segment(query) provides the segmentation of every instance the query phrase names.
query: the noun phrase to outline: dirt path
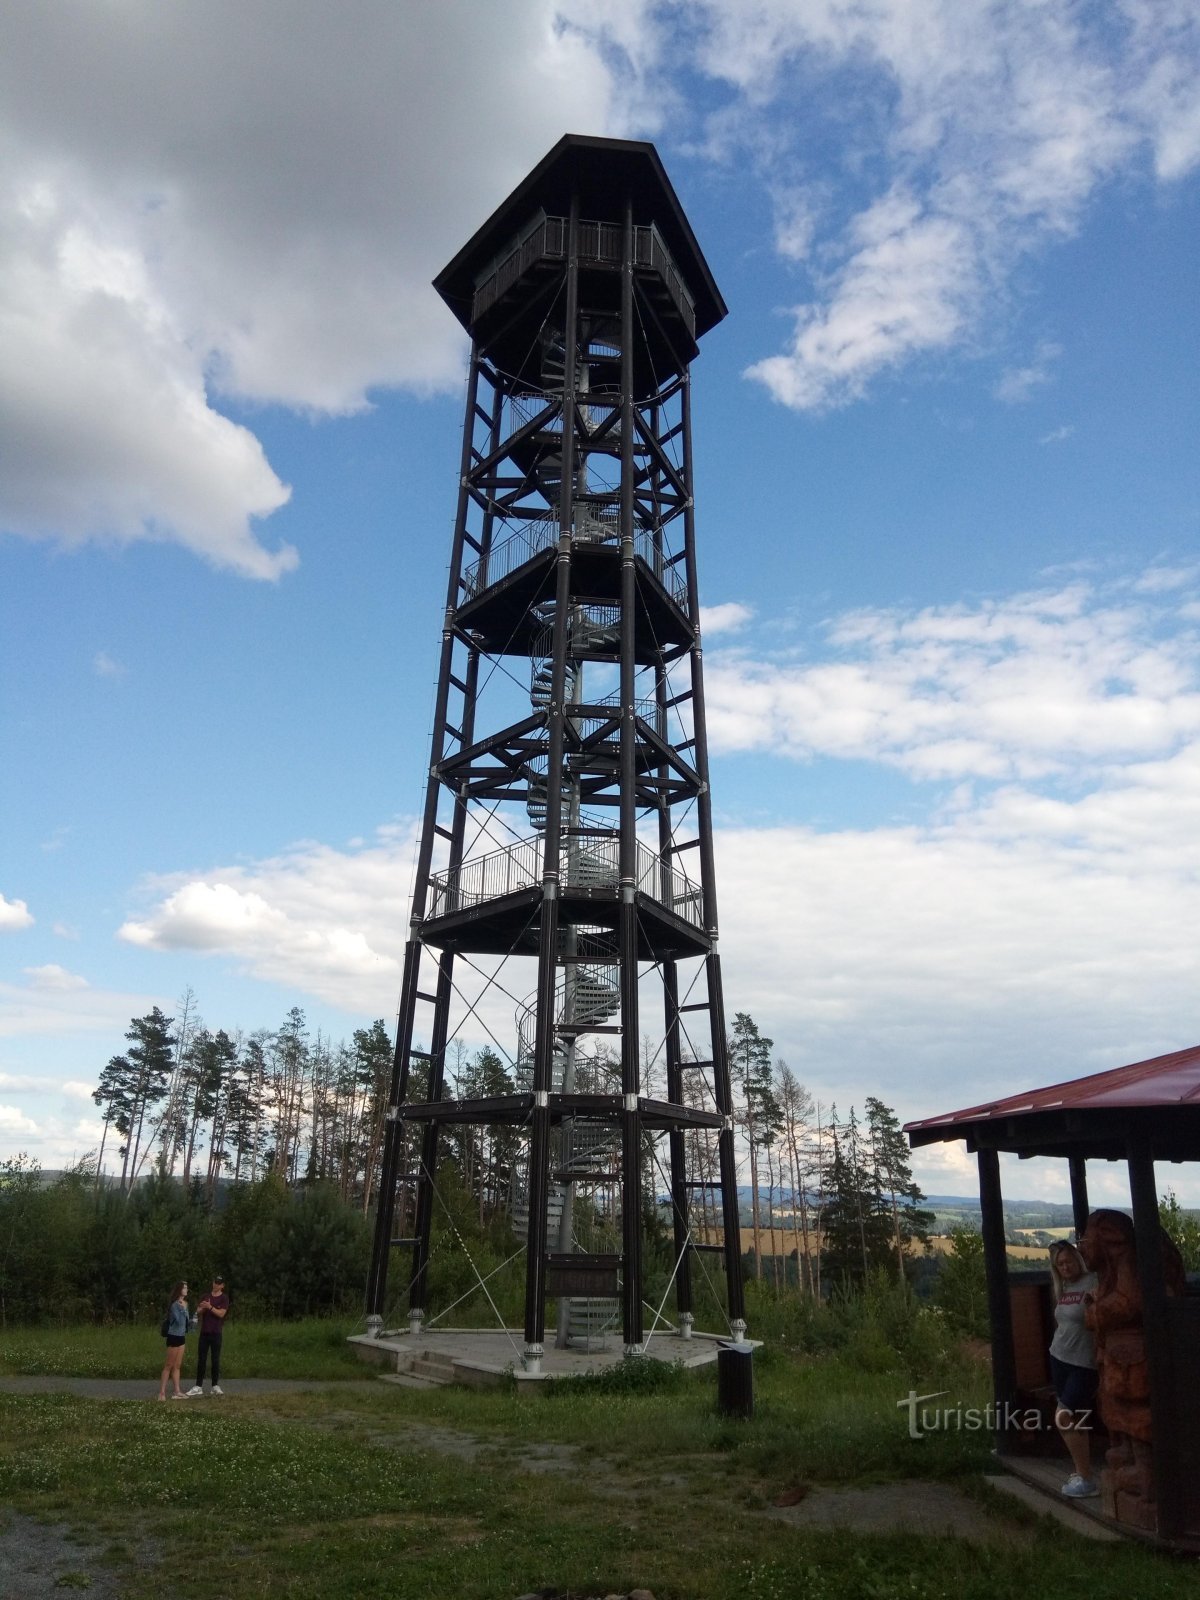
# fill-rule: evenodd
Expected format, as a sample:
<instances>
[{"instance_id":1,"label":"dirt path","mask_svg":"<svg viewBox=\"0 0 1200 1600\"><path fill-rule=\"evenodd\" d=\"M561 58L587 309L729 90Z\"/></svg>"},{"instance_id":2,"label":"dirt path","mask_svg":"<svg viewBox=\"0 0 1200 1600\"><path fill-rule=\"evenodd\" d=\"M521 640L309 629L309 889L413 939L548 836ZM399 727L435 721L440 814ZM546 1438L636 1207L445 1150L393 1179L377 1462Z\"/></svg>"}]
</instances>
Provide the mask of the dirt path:
<instances>
[{"instance_id":1,"label":"dirt path","mask_svg":"<svg viewBox=\"0 0 1200 1600\"><path fill-rule=\"evenodd\" d=\"M86 1398L118 1400L156 1400L158 1391L156 1378L126 1380L51 1376L0 1376L0 1393L27 1394L67 1393ZM224 1385L224 1397L230 1399L242 1397L331 1389L340 1392L373 1392L377 1387L375 1379L357 1380L232 1379ZM191 1402L208 1404L213 1398L206 1392L202 1400Z\"/></svg>"}]
</instances>

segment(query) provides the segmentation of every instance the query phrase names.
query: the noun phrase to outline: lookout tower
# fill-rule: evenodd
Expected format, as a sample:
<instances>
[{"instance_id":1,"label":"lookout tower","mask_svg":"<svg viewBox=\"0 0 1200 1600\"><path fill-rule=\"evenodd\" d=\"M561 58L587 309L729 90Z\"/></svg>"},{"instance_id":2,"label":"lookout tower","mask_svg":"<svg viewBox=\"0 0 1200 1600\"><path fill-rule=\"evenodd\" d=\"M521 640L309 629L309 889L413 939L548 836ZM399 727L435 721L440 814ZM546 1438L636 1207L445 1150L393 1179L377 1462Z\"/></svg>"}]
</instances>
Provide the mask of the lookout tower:
<instances>
[{"instance_id":1,"label":"lookout tower","mask_svg":"<svg viewBox=\"0 0 1200 1600\"><path fill-rule=\"evenodd\" d=\"M725 1332L744 1333L735 1153L717 924L695 544L689 362L727 309L653 145L645 143L566 135L435 278L435 287L471 337L463 444L428 781L407 942L367 1310L382 1315L394 1248L406 1250L409 1325L418 1330L425 1312L441 1133L457 1124L509 1130L514 1151L506 1198L518 1245L525 1240L524 1365L540 1370L548 1297L558 1300L558 1344L587 1336L598 1312L620 1327L626 1353L639 1353L645 1337L643 1212L669 1196L677 1331L691 1335L694 1298L715 1303L723 1265ZM446 1066L453 1017L467 1014L506 1057L502 1091L450 1099Z\"/></svg>"}]
</instances>

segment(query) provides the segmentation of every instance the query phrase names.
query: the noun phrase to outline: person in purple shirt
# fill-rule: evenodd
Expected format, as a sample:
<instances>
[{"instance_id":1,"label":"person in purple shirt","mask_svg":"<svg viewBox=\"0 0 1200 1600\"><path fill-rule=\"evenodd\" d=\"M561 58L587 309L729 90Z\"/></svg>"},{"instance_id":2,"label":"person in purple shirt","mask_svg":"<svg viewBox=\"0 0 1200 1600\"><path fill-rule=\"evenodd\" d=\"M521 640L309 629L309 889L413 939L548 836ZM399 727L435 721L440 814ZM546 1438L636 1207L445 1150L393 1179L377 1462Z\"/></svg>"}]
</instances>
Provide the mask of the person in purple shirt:
<instances>
[{"instance_id":1,"label":"person in purple shirt","mask_svg":"<svg viewBox=\"0 0 1200 1600\"><path fill-rule=\"evenodd\" d=\"M196 1382L188 1392L191 1397L202 1396L207 1362L211 1354L211 1395L218 1396L224 1394L219 1384L221 1347L224 1321L228 1313L229 1305L223 1277L215 1276L209 1294L201 1300L197 1310L200 1320Z\"/></svg>"}]
</instances>

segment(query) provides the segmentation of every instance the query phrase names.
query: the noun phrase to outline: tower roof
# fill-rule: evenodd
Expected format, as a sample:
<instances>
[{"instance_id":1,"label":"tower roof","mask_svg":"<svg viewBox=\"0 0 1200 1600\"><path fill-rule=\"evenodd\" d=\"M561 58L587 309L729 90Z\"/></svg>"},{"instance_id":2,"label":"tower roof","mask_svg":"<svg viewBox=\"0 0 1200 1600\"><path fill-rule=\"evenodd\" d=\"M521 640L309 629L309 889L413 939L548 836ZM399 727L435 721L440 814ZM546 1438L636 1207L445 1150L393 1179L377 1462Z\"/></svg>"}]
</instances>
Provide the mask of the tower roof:
<instances>
[{"instance_id":1,"label":"tower roof","mask_svg":"<svg viewBox=\"0 0 1200 1600\"><path fill-rule=\"evenodd\" d=\"M432 281L436 289L461 323L468 329L475 281L539 208L550 215L568 215L573 187L577 186L582 219L620 222L625 194L631 197L636 225L656 224L695 301L697 339L723 319L728 310L654 145L646 142L567 134L548 152Z\"/></svg>"}]
</instances>

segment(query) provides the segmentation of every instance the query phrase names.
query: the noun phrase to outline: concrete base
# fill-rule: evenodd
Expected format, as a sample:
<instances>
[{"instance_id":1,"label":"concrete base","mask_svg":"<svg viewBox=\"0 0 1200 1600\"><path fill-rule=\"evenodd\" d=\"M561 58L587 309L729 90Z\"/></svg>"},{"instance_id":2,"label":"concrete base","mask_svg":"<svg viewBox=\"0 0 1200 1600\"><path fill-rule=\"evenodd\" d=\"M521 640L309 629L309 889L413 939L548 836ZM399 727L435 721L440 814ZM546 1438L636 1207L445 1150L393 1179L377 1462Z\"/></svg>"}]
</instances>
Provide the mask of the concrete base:
<instances>
[{"instance_id":1,"label":"concrete base","mask_svg":"<svg viewBox=\"0 0 1200 1600\"><path fill-rule=\"evenodd\" d=\"M619 1342L604 1349L545 1348L537 1373L523 1369L524 1340L522 1330L424 1329L415 1340L407 1330L385 1330L377 1335L353 1335L349 1340L361 1360L386 1368L390 1373L405 1374L434 1383L457 1383L475 1386L499 1385L514 1378L519 1386L533 1388L561 1377L597 1372L620 1364L626 1358ZM726 1336L695 1332L685 1339L675 1333L659 1332L646 1342L642 1359L679 1363L690 1369L716 1363L718 1350L730 1341Z\"/></svg>"}]
</instances>

